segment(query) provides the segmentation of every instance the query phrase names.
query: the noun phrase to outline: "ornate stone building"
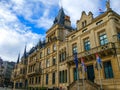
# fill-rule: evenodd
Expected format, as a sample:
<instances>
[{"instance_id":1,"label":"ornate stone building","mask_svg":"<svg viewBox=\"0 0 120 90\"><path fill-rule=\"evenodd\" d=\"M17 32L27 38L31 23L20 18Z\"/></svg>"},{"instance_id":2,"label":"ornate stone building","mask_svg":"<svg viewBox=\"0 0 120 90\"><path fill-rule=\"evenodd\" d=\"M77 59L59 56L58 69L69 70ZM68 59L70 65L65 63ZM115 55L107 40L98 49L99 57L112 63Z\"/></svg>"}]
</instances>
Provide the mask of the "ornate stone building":
<instances>
[{"instance_id":1,"label":"ornate stone building","mask_svg":"<svg viewBox=\"0 0 120 90\"><path fill-rule=\"evenodd\" d=\"M27 59L28 58L28 53L26 52L26 46L25 47L24 53L23 56L21 57L21 59L20 59L20 54L18 56L17 62L12 73L11 79L13 81L14 84L13 84L14 88L27 88L28 85L28 81L27 81L27 65L28 65L28 61L27 61L28 59ZM20 60L21 60L21 61Z\"/></svg>"},{"instance_id":2,"label":"ornate stone building","mask_svg":"<svg viewBox=\"0 0 120 90\"><path fill-rule=\"evenodd\" d=\"M70 17L65 14L63 8L60 9L59 12L54 21L54 23L50 29L46 32L46 41L39 41L39 42L33 49L29 50L33 52L29 54L27 58L28 63L24 66L27 67L27 73L23 75L25 75L28 82L27 86L28 86L30 90L37 90L41 88L39 87L46 87L50 89L57 88L61 90L77 90L77 73L79 73L79 84L80 88L83 88L82 80L84 75L85 82L85 86L87 90L98 90L100 87L101 81L102 83L102 88L104 88L104 90L119 90L120 88L120 15L118 14L110 8L109 2L108 1L106 5L107 9L105 12L94 18L92 12L87 13L83 11L80 20L77 21L77 28L75 29L72 28L71 25ZM102 63L102 67L98 71L97 67L96 60L96 53L101 59ZM83 75L81 71L81 58L83 58L85 64L86 70ZM77 51L78 63L78 72L76 71L76 67L74 61L74 53L76 53ZM19 70L20 68L21 64L18 68ZM14 80L13 78L14 82L15 84L15 78ZM17 77L20 75L19 73Z\"/></svg>"}]
</instances>

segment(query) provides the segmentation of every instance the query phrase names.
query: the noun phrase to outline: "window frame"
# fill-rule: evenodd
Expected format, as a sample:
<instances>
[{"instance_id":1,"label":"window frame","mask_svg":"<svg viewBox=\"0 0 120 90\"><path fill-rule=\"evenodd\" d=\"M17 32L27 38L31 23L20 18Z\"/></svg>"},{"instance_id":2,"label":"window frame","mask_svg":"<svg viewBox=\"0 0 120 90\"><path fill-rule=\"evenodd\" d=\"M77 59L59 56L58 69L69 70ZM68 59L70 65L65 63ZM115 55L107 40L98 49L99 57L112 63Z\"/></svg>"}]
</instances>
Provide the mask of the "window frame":
<instances>
[{"instance_id":1,"label":"window frame","mask_svg":"<svg viewBox=\"0 0 120 90\"><path fill-rule=\"evenodd\" d=\"M114 75L112 66L111 61L105 61L104 63L103 61L104 71L104 75L105 79L109 79L114 78ZM107 68L105 67L108 66ZM107 69L107 73L106 71ZM111 70L111 71L110 72L110 70Z\"/></svg>"},{"instance_id":2,"label":"window frame","mask_svg":"<svg viewBox=\"0 0 120 90\"><path fill-rule=\"evenodd\" d=\"M99 33L99 44L102 45L106 45L108 42L108 40L106 32L103 32Z\"/></svg>"},{"instance_id":3,"label":"window frame","mask_svg":"<svg viewBox=\"0 0 120 90\"><path fill-rule=\"evenodd\" d=\"M85 39L84 40L84 50L87 51L91 49L90 40L91 39L87 38Z\"/></svg>"},{"instance_id":4,"label":"window frame","mask_svg":"<svg viewBox=\"0 0 120 90\"><path fill-rule=\"evenodd\" d=\"M72 44L72 52L74 56L74 53L77 53L77 43L73 43L75 44Z\"/></svg>"}]
</instances>

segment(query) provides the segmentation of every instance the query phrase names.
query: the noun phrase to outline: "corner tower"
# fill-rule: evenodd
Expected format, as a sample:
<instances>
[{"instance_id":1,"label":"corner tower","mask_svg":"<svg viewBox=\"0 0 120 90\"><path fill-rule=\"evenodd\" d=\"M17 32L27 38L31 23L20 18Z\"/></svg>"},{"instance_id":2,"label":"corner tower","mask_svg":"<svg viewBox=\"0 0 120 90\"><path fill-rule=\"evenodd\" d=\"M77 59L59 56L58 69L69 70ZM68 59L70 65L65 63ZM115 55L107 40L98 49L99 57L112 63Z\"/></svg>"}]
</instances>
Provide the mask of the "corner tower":
<instances>
[{"instance_id":1,"label":"corner tower","mask_svg":"<svg viewBox=\"0 0 120 90\"><path fill-rule=\"evenodd\" d=\"M71 18L64 13L64 9L62 8L61 8L58 13L53 22L53 24L51 28L46 32L46 41L47 43L50 42L57 40L64 41L65 40L65 36L70 32L72 31L71 23L70 19Z\"/></svg>"},{"instance_id":2,"label":"corner tower","mask_svg":"<svg viewBox=\"0 0 120 90\"><path fill-rule=\"evenodd\" d=\"M58 13L58 14L55 18L54 22L54 26L55 24L59 24L67 27L71 27L71 23L70 18L69 16L65 15L63 8L61 8Z\"/></svg>"}]
</instances>

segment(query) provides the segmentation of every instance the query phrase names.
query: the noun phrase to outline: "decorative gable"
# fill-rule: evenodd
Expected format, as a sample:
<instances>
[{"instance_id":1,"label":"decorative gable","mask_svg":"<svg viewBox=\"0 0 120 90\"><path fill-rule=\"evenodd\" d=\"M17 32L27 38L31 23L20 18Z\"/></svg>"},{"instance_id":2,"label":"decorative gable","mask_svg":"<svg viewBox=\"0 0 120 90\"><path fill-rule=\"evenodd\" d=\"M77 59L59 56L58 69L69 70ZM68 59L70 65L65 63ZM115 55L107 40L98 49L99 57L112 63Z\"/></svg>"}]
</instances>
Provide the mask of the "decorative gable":
<instances>
[{"instance_id":1,"label":"decorative gable","mask_svg":"<svg viewBox=\"0 0 120 90\"><path fill-rule=\"evenodd\" d=\"M91 11L90 13L89 11L88 16L85 11L83 11L81 16L80 20L77 21L77 30L78 30L85 27L87 25L92 22L93 18L93 15Z\"/></svg>"}]
</instances>

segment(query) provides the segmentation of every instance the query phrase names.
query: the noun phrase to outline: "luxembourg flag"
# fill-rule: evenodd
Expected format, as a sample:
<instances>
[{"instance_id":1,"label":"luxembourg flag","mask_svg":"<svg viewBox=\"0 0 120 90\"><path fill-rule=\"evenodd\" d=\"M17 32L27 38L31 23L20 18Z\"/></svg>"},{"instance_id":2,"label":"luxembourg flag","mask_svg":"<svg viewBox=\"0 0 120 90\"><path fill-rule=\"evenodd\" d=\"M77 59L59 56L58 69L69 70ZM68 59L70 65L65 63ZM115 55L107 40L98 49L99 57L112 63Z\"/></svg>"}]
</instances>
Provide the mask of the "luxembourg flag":
<instances>
[{"instance_id":1,"label":"luxembourg flag","mask_svg":"<svg viewBox=\"0 0 120 90\"><path fill-rule=\"evenodd\" d=\"M96 52L96 57L97 65L97 69L101 69L102 67L102 63L101 59L97 53Z\"/></svg>"},{"instance_id":2,"label":"luxembourg flag","mask_svg":"<svg viewBox=\"0 0 120 90\"><path fill-rule=\"evenodd\" d=\"M81 66L82 66L84 71L87 71L87 69L84 62L84 60L81 56Z\"/></svg>"},{"instance_id":3,"label":"luxembourg flag","mask_svg":"<svg viewBox=\"0 0 120 90\"><path fill-rule=\"evenodd\" d=\"M81 56L81 65L84 66L85 66L84 61L84 60Z\"/></svg>"}]
</instances>

